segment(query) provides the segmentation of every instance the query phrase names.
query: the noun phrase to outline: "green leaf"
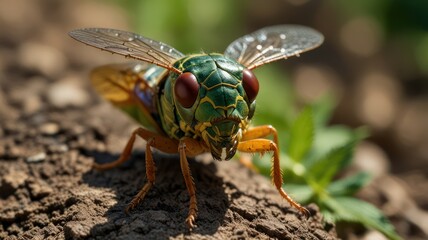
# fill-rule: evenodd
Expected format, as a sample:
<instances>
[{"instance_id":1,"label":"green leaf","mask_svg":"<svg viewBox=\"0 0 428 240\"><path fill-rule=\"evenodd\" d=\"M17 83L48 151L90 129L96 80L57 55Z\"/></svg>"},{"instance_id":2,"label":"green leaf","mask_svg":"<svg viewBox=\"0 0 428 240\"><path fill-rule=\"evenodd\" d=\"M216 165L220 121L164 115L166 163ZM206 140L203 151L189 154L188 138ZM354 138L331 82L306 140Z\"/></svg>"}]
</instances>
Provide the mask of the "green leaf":
<instances>
[{"instance_id":1,"label":"green leaf","mask_svg":"<svg viewBox=\"0 0 428 240\"><path fill-rule=\"evenodd\" d=\"M333 198L327 197L323 199L323 204L327 206L333 213L334 217L336 221L340 221L357 222L362 224L366 227L375 229L379 231L383 234L390 239L397 240L401 239L399 235L395 231L393 225L389 221L382 213L381 211L371 204L351 197L347 197Z\"/></svg>"},{"instance_id":2,"label":"green leaf","mask_svg":"<svg viewBox=\"0 0 428 240\"><path fill-rule=\"evenodd\" d=\"M329 222L332 223L336 222L336 219L335 214L326 208L321 206L320 211L323 217L325 222Z\"/></svg>"},{"instance_id":3,"label":"green leaf","mask_svg":"<svg viewBox=\"0 0 428 240\"><path fill-rule=\"evenodd\" d=\"M305 204L309 203L309 202L314 194L314 191L308 185L298 184L294 184L287 183L283 184L283 186L284 190L285 189L287 193L292 196L292 198L298 202Z\"/></svg>"},{"instance_id":4,"label":"green leaf","mask_svg":"<svg viewBox=\"0 0 428 240\"><path fill-rule=\"evenodd\" d=\"M332 183L327 187L327 191L330 195L335 196L350 196L357 192L359 190L370 181L371 177L367 172L360 172L356 174L347 178L335 181Z\"/></svg>"},{"instance_id":5,"label":"green leaf","mask_svg":"<svg viewBox=\"0 0 428 240\"><path fill-rule=\"evenodd\" d=\"M355 141L351 141L344 145L331 151L331 152L322 158L315 162L311 166L307 166L307 170L306 175L310 180L317 183L320 188L324 188L330 183L332 179L337 173L340 170L345 166L346 166L351 159L353 151L355 145Z\"/></svg>"},{"instance_id":6,"label":"green leaf","mask_svg":"<svg viewBox=\"0 0 428 240\"><path fill-rule=\"evenodd\" d=\"M314 120L314 124L316 128L320 128L324 127L329 120L330 120L332 113L333 110L336 105L336 99L331 94L327 94L323 96L320 99L313 103L312 104Z\"/></svg>"},{"instance_id":7,"label":"green leaf","mask_svg":"<svg viewBox=\"0 0 428 240\"><path fill-rule=\"evenodd\" d=\"M313 142L314 128L312 109L311 107L306 107L299 115L292 125L290 133L290 141L288 145L287 152L291 159L295 162L300 162L305 154L308 152L311 147Z\"/></svg>"},{"instance_id":8,"label":"green leaf","mask_svg":"<svg viewBox=\"0 0 428 240\"><path fill-rule=\"evenodd\" d=\"M308 163L315 160L318 160L320 156L324 156L333 150L346 144L352 140L354 135L353 131L349 128L344 126L337 125L335 126L331 126L327 128L317 129L315 136L316 136L314 140L313 147L308 158Z\"/></svg>"}]
</instances>

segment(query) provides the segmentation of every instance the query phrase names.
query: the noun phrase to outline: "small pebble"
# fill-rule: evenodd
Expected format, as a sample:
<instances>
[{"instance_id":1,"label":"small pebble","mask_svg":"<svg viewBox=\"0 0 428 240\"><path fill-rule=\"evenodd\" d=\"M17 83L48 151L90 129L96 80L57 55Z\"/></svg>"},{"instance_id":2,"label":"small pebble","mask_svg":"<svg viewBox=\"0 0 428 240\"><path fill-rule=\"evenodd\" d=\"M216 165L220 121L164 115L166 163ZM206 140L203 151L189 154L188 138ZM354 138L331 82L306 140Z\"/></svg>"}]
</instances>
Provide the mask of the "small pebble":
<instances>
[{"instance_id":1,"label":"small pebble","mask_svg":"<svg viewBox=\"0 0 428 240\"><path fill-rule=\"evenodd\" d=\"M51 123L46 123L40 126L39 129L42 134L49 135L54 135L58 133L60 129L59 125L55 123L49 122Z\"/></svg>"},{"instance_id":2,"label":"small pebble","mask_svg":"<svg viewBox=\"0 0 428 240\"><path fill-rule=\"evenodd\" d=\"M31 163L35 163L44 161L46 158L46 153L44 152L40 152L38 153L33 155L26 158L26 162Z\"/></svg>"},{"instance_id":3,"label":"small pebble","mask_svg":"<svg viewBox=\"0 0 428 240\"><path fill-rule=\"evenodd\" d=\"M89 96L87 92L80 86L76 83L71 81L60 81L50 86L47 92L47 98L50 103L54 106L58 108L65 108L71 106L76 107L80 107L85 105L90 101Z\"/></svg>"},{"instance_id":4,"label":"small pebble","mask_svg":"<svg viewBox=\"0 0 428 240\"><path fill-rule=\"evenodd\" d=\"M65 144L55 144L53 145L49 145L48 148L51 153L64 153L68 151L69 149L69 147Z\"/></svg>"},{"instance_id":5,"label":"small pebble","mask_svg":"<svg viewBox=\"0 0 428 240\"><path fill-rule=\"evenodd\" d=\"M26 42L22 44L18 51L18 58L20 63L26 68L39 71L46 76L54 76L59 74L63 72L67 63L67 60L62 52L55 48L49 45L35 42Z\"/></svg>"}]
</instances>

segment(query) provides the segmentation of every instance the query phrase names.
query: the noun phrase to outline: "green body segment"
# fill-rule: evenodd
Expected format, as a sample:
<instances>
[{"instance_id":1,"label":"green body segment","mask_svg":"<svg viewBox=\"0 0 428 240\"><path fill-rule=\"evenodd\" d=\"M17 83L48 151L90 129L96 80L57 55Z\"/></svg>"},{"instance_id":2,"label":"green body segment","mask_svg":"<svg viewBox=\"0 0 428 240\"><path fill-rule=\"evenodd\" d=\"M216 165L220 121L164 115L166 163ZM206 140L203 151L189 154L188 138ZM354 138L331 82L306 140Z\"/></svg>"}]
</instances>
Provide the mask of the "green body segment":
<instances>
[{"instance_id":1,"label":"green body segment","mask_svg":"<svg viewBox=\"0 0 428 240\"><path fill-rule=\"evenodd\" d=\"M174 92L174 85L178 74L172 72L164 82L163 90L159 95L159 100L158 109L164 131L172 138L179 139L186 137L203 139L210 148L214 157L218 159L228 159L233 156L236 150L236 146L241 137L241 132L247 128L255 109L255 102L249 104L242 83L242 72L244 68L241 64L220 54L200 54L188 56L176 62L173 66L183 72L190 72L195 75L199 84L199 94L194 104L189 108L185 108L175 101ZM223 157L226 153L227 157Z\"/></svg>"}]
</instances>

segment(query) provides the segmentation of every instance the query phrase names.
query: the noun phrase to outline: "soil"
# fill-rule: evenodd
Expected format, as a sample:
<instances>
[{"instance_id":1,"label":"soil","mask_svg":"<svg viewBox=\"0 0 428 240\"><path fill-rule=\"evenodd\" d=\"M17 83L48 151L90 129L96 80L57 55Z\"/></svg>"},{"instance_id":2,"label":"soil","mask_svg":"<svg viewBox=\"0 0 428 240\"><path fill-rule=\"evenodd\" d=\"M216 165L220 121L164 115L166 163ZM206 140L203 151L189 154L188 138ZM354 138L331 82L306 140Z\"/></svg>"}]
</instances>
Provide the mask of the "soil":
<instances>
[{"instance_id":1,"label":"soil","mask_svg":"<svg viewBox=\"0 0 428 240\"><path fill-rule=\"evenodd\" d=\"M130 161L118 168L100 173L91 169L92 163L113 161L118 157L130 134L138 125L104 101L99 99L87 83L87 70L100 61L101 55L94 57L74 48L78 45L66 36L67 28L81 27L83 20L74 13L94 8L93 3L72 4L54 1L18 1L13 5L1 1L0 28L9 30L0 32L0 185L0 239L135 239L139 238L150 239L248 239L337 239L334 226L323 224L316 204L307 206L312 215L307 219L286 203L279 195L268 179L242 166L235 161L216 163L208 154L189 161L196 185L199 213L196 223L197 227L189 232L185 224L189 199L181 173L178 156L155 153L157 172L155 185L141 204L128 214L124 212L125 207L145 183L144 147L141 140L137 145ZM110 20L120 24L121 15L98 3ZM88 23L96 21L94 16Z\"/></svg>"},{"instance_id":2,"label":"soil","mask_svg":"<svg viewBox=\"0 0 428 240\"><path fill-rule=\"evenodd\" d=\"M192 232L188 231L184 222L188 209L188 195L181 173L178 158L173 155L156 154L157 177L155 186L141 204L127 215L123 209L145 182L144 153L136 151L130 162L117 169L101 172L91 170L92 161L102 162L114 160L120 153L110 148L108 142L126 138L126 131L120 131L121 127L127 128L130 123L107 112L103 115L89 116L85 113L93 110L95 106L74 109L54 110L25 118L21 116L17 121L2 121L2 149L0 165L1 186L0 211L0 238L71 239L93 238L102 239L135 239L142 236L146 239L182 238L191 239L241 239L246 238L269 239L335 239L334 227L322 225L318 209L315 205L307 206L314 216L307 219L283 201L267 179L243 167L235 161L216 163L208 155L189 162L196 185L199 210L198 225ZM105 122L98 119L110 119Z\"/></svg>"},{"instance_id":3,"label":"soil","mask_svg":"<svg viewBox=\"0 0 428 240\"><path fill-rule=\"evenodd\" d=\"M346 239L384 239L379 233L353 224L325 225L316 205L305 206L313 213L307 220L281 198L268 179L242 166L237 161L215 162L208 154L189 161L196 185L199 213L195 229L189 233L184 222L188 211L188 196L177 157L156 152L154 156L157 168L156 183L143 202L127 215L124 208L145 183L144 141L137 141L131 160L117 169L101 172L91 170L92 163L113 161L119 156L131 133L138 125L96 95L88 82L88 71L95 66L110 63L123 63L126 59L101 52L78 43L68 37L67 32L73 29L89 26L130 29L125 12L103 1L14 0L13 5L7 0L0 0L0 103L0 239L194 239L337 239L336 234ZM380 208L404 239L428 239L428 195L426 191L428 185L426 140L427 99L423 98L416 101L403 95L403 99L392 105L401 107L396 117L403 115L403 124L394 125L374 133L374 137L357 147L353 168L370 172L374 180L356 195ZM307 16L319 16L308 12L308 8L291 7L287 1L274 1L278 13L258 15L260 4L249 4L253 9L248 21L252 27L286 21L304 23L311 21L320 23L319 18L312 19ZM329 68L344 79L363 71L365 65L361 61L344 54L343 66L337 65L340 46L330 40L318 53L319 62L333 61ZM361 97L355 96L352 87L343 89L345 99L340 102L351 104L340 107L333 122L354 126L359 114L352 102L360 103ZM330 39L341 39L328 29L336 29L339 12L326 6L327 2L309 1L307 6L314 6L313 11L324 14L320 30ZM309 76L310 81L300 87L301 80L295 82L296 91L311 89L313 79ZM378 54L375 60L389 65L390 54ZM391 65L389 69L400 69ZM293 59L287 62L293 66Z\"/></svg>"}]
</instances>

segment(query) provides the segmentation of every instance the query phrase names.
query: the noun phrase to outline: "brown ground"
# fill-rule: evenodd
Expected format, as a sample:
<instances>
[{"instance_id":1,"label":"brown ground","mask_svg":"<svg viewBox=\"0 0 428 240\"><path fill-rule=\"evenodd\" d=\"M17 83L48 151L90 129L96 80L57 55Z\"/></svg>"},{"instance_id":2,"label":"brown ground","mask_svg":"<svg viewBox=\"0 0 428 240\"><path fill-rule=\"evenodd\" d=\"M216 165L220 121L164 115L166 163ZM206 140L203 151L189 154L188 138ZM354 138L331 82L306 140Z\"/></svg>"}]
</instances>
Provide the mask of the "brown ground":
<instances>
[{"instance_id":1,"label":"brown ground","mask_svg":"<svg viewBox=\"0 0 428 240\"><path fill-rule=\"evenodd\" d=\"M281 198L268 179L252 172L233 161L214 163L208 155L189 162L196 184L199 212L197 227L190 234L184 223L188 209L188 197L177 156L155 155L157 170L156 184L142 203L128 215L123 211L126 205L143 185L145 181L144 153L137 150L130 161L120 168L105 172L97 172L90 169L93 161L102 162L111 161L117 158L130 133L137 125L107 103L98 99L86 82L86 71L100 60L75 49L77 45L66 36L69 25L82 25L82 19L73 14L92 7L61 3L54 1L39 1L39 4L16 0L16 5L10 5L1 0L0 26L2 30L0 34L0 181L0 239L79 239L86 238L109 239L135 239L140 236L146 239L201 239L242 239L246 238L267 239L336 239L333 226L324 226L316 205L307 206L313 215L307 220ZM121 19L113 12L109 19ZM135 149L143 149L140 142ZM101 11L108 15L110 10Z\"/></svg>"},{"instance_id":2,"label":"brown ground","mask_svg":"<svg viewBox=\"0 0 428 240\"><path fill-rule=\"evenodd\" d=\"M145 180L144 154L137 151L130 163L121 168L101 173L91 170L92 161L109 161L118 157L118 152L109 147L108 141L125 138L126 133L120 133L118 126L130 123L121 119L115 119L108 112L95 118L82 113L94 110L93 107L51 111L46 114L36 113L34 117L20 118L16 121L2 121L2 148L0 166L1 185L0 190L0 238L55 238L78 239L87 237L105 239L133 239L143 236L147 239L179 238L198 239L204 237L212 239L268 238L289 239L301 238L308 239L334 239L334 228L327 226L328 233L320 222L321 218L315 205L308 206L314 215L308 221L284 202L267 179L246 169L235 162L215 163L208 158L189 161L196 184L199 210L198 226L191 234L187 231L184 222L188 209L188 196L181 174L178 158L174 156L155 155L158 173L155 187L148 195L144 202L128 215L124 213L125 206L142 186ZM98 119L107 117L114 126Z\"/></svg>"},{"instance_id":3,"label":"brown ground","mask_svg":"<svg viewBox=\"0 0 428 240\"><path fill-rule=\"evenodd\" d=\"M115 160L136 124L96 96L87 81L87 71L92 67L106 63L123 62L123 58L101 53L72 41L65 33L71 29L87 26L101 26L129 30L124 13L114 7L90 1L22 0L0 0L0 239L112 238L131 239L141 236L148 238L236 238L279 238L322 239L335 238L335 229L331 226L323 226L315 205L308 206L314 216L306 220L281 199L268 180L244 168L235 162L213 162L208 155L189 162L196 183L199 211L198 226L191 234L186 230L184 222L187 212L188 197L181 174L177 157L157 153L155 157L158 170L156 184L143 203L127 216L123 209L145 182L143 144L139 141L131 161L118 169L101 173L90 170L92 161L101 162ZM383 130L374 131L372 141L359 146L355 160L355 167L372 173L376 179L357 196L378 206L391 221L404 239L425 239L428 235L428 185L426 139L426 98L408 99L404 97L391 103L399 109L391 118L398 120ZM284 22L284 16L290 16L289 22L323 21L319 26L330 42L321 47L317 55L323 63L334 60L323 79L330 80L345 93L335 122L356 124L355 120L364 115L380 120L370 111L365 115L355 110L364 109L360 100L366 98L356 94L353 89L376 96L388 87L367 85L378 81L356 81L358 87L340 88L344 83L336 79L343 70L340 80L359 74L367 65L371 68L372 62L331 53L341 51L333 40L339 39L337 21L332 9L322 8L320 1L312 1L313 11L325 17L310 20L307 16L318 16L307 9L301 9L305 14L283 1L277 0L270 11L267 15L258 15L260 6L257 1L249 1L249 18L257 25L267 25L271 22ZM313 69L296 65L295 82L297 93L313 95L320 92L313 83ZM351 225L339 225L336 230L345 239L379 239L379 233ZM390 64L388 60L406 59L384 55L375 62ZM371 121L361 121L357 123L373 126ZM288 60L291 66L298 63ZM337 60L348 66L338 65Z\"/></svg>"}]
</instances>

